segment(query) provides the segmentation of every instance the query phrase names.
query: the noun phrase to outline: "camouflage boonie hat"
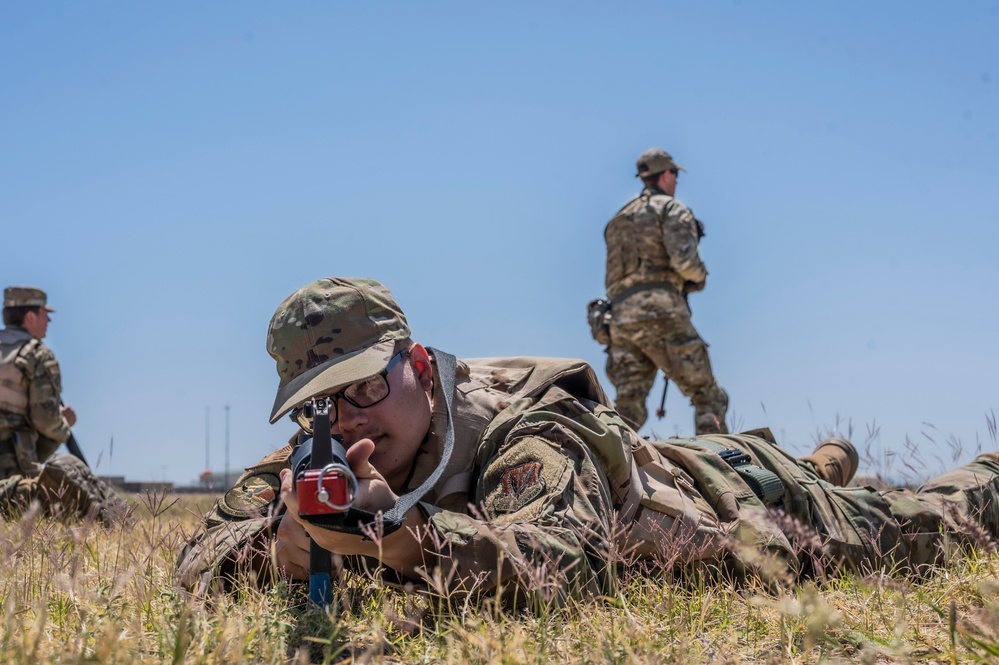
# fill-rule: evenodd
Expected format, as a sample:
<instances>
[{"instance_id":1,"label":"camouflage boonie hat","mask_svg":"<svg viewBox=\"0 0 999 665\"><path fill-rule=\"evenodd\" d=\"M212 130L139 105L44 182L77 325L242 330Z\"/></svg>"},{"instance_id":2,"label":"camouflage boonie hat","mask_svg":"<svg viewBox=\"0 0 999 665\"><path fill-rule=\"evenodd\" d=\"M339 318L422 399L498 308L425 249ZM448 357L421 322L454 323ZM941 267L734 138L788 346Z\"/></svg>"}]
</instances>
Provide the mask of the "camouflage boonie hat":
<instances>
[{"instance_id":1,"label":"camouflage boonie hat","mask_svg":"<svg viewBox=\"0 0 999 665\"><path fill-rule=\"evenodd\" d=\"M661 148L654 148L644 152L639 158L636 163L637 171L636 177L643 177L655 175L675 168L686 173L686 169L676 164L670 154Z\"/></svg>"},{"instance_id":2,"label":"camouflage boonie hat","mask_svg":"<svg viewBox=\"0 0 999 665\"><path fill-rule=\"evenodd\" d=\"M288 411L313 396L330 393L342 387L377 374L387 367L397 341L409 338L410 330L404 314L387 288L376 280L352 278L326 278L308 284L287 298L277 309L270 323L267 340L268 353L275 359L280 382L270 418L271 424Z\"/></svg>"},{"instance_id":3,"label":"camouflage boonie hat","mask_svg":"<svg viewBox=\"0 0 999 665\"><path fill-rule=\"evenodd\" d=\"M11 286L4 289L4 307L40 307L50 312L56 312L53 308L47 305L47 294L42 290L37 288L24 286Z\"/></svg>"}]
</instances>

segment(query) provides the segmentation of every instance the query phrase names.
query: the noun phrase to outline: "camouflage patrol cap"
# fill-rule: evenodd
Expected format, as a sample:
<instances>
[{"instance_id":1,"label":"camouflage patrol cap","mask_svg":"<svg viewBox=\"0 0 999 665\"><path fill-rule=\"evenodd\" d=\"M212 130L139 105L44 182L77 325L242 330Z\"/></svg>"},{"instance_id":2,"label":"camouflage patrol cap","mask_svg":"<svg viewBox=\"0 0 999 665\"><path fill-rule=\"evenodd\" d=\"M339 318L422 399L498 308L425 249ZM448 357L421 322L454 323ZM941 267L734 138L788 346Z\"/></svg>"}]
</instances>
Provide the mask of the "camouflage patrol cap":
<instances>
[{"instance_id":1,"label":"camouflage patrol cap","mask_svg":"<svg viewBox=\"0 0 999 665\"><path fill-rule=\"evenodd\" d=\"M409 338L410 330L404 314L387 288L376 280L355 278L327 278L310 283L289 296L277 309L270 323L267 340L268 353L275 359L280 380L270 419L272 423L292 408L312 397L333 392L342 387L377 374L386 367L393 354L395 342Z\"/></svg>"},{"instance_id":2,"label":"camouflage patrol cap","mask_svg":"<svg viewBox=\"0 0 999 665\"><path fill-rule=\"evenodd\" d=\"M686 169L676 164L670 154L661 148L654 148L644 152L638 159L636 163L637 171L636 177L643 177L655 175L675 168L686 173Z\"/></svg>"},{"instance_id":3,"label":"camouflage patrol cap","mask_svg":"<svg viewBox=\"0 0 999 665\"><path fill-rule=\"evenodd\" d=\"M20 286L5 287L3 307L40 307L50 312L56 312L53 308L47 305L47 294L42 290L34 287Z\"/></svg>"}]
</instances>

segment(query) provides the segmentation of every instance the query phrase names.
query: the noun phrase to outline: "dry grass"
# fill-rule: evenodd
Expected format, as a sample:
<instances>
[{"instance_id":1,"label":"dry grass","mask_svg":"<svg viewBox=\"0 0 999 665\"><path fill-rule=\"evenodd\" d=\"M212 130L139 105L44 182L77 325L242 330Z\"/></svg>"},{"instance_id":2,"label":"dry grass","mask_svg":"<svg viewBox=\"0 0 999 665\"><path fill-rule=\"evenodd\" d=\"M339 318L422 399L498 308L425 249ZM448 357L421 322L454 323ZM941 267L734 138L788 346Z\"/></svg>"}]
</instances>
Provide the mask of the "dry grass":
<instances>
[{"instance_id":1,"label":"dry grass","mask_svg":"<svg viewBox=\"0 0 999 665\"><path fill-rule=\"evenodd\" d=\"M303 590L281 585L264 593L248 588L209 607L189 600L172 585L177 548L196 528L210 498L152 496L137 500L135 528L106 530L86 523L68 526L29 514L19 522L0 524L0 599L4 608L0 640L0 661L7 663L63 662L68 663L229 663L336 662L506 663L599 662L655 663L986 662L999 660L999 556L974 552L952 560L947 568L918 581L897 576L840 576L774 593L751 580L740 588L691 575L636 571L624 575L614 597L562 605L543 605L528 613L499 608L489 601L451 606L439 599L384 586L360 576L345 575L327 615L305 609Z\"/></svg>"},{"instance_id":2,"label":"dry grass","mask_svg":"<svg viewBox=\"0 0 999 665\"><path fill-rule=\"evenodd\" d=\"M332 606L324 613L308 610L303 586L281 584L265 592L245 587L208 605L193 601L175 587L173 573L179 548L197 528L215 497L150 495L131 498L137 520L132 528L105 529L93 524L64 525L30 512L17 522L0 522L0 605L0 663L288 663L357 661L367 663L812 663L936 663L999 662L999 558L994 541L969 523L966 533L978 549L959 551L940 569L915 579L900 574L834 575L777 589L752 578L738 585L692 572L670 572L668 564L626 567L610 597L557 603L556 579L536 573L537 597L529 612L502 607L490 600L449 602L441 597L392 587L349 572L336 584ZM869 428L862 467L885 468L871 444L877 437L877 427ZM993 417L989 420L990 448L997 448ZM877 473L868 478L873 482L896 473ZM797 539L808 546L805 532Z\"/></svg>"}]
</instances>

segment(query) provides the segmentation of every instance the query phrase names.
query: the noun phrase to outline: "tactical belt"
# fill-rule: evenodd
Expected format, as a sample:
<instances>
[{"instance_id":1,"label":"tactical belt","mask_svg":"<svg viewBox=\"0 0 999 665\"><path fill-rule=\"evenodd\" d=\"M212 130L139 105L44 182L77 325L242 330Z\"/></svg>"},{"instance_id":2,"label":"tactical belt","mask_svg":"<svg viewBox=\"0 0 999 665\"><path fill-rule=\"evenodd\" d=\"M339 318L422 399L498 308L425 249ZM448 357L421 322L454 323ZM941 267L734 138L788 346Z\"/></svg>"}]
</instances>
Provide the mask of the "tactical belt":
<instances>
[{"instance_id":1,"label":"tactical belt","mask_svg":"<svg viewBox=\"0 0 999 665\"><path fill-rule=\"evenodd\" d=\"M785 489L782 481L774 472L760 467L752 463L752 458L746 453L736 448L729 448L714 442L698 439L695 443L717 454L738 473L761 501L766 505L773 505L783 497Z\"/></svg>"},{"instance_id":2,"label":"tactical belt","mask_svg":"<svg viewBox=\"0 0 999 665\"><path fill-rule=\"evenodd\" d=\"M612 304L616 304L641 291L659 289L670 289L676 291L676 286L669 282L662 281L660 282L652 282L635 284L631 286L627 287L617 294L611 299Z\"/></svg>"}]
</instances>

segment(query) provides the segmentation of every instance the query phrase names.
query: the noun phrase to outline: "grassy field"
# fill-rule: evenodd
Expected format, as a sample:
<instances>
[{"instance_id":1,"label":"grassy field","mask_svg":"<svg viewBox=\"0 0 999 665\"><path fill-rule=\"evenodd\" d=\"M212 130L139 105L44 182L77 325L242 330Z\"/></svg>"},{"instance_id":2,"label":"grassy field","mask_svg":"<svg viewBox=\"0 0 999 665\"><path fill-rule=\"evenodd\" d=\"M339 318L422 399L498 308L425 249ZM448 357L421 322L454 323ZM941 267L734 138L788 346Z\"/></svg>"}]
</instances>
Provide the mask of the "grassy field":
<instances>
[{"instance_id":1,"label":"grassy field","mask_svg":"<svg viewBox=\"0 0 999 665\"><path fill-rule=\"evenodd\" d=\"M614 596L560 607L541 607L530 613L498 608L488 602L445 605L429 597L388 587L347 574L338 586L334 605L325 615L305 608L303 589L281 585L264 593L249 588L206 605L191 600L174 586L173 571L179 546L196 530L212 496L130 496L138 522L131 528L104 529L90 524L64 525L29 513L18 522L0 523L0 598L3 608L0 648L1 663L263 663L352 661L382 663L640 663L999 662L999 554L979 550L953 558L946 567L919 581L899 576L840 577L774 592L750 581L741 588L658 572L625 573Z\"/></svg>"}]
</instances>

